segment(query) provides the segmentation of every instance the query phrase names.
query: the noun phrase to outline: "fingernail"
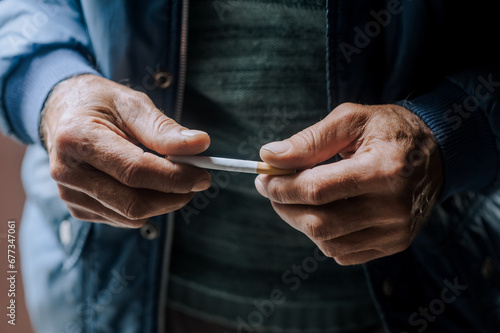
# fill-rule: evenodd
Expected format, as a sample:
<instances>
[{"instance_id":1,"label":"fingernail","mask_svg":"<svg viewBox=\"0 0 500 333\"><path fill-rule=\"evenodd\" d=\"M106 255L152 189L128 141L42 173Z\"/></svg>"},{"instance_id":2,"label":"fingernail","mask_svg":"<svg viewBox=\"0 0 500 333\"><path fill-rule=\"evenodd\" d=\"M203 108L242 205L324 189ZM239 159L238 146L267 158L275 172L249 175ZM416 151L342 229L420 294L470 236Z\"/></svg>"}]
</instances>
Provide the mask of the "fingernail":
<instances>
[{"instance_id":1,"label":"fingernail","mask_svg":"<svg viewBox=\"0 0 500 333\"><path fill-rule=\"evenodd\" d=\"M260 177L256 177L255 182L255 186L257 190L262 196L267 198L267 193L263 184L259 178Z\"/></svg>"},{"instance_id":2,"label":"fingernail","mask_svg":"<svg viewBox=\"0 0 500 333\"><path fill-rule=\"evenodd\" d=\"M198 135L207 135L207 133L203 131L197 130L184 130L180 132L180 133L185 136L192 137Z\"/></svg>"},{"instance_id":3,"label":"fingernail","mask_svg":"<svg viewBox=\"0 0 500 333\"><path fill-rule=\"evenodd\" d=\"M285 153L289 150L291 149L291 144L287 141L276 141L278 142L273 142L265 145L261 148L267 150L272 153L276 155L279 155Z\"/></svg>"},{"instance_id":4,"label":"fingernail","mask_svg":"<svg viewBox=\"0 0 500 333\"><path fill-rule=\"evenodd\" d=\"M211 178L206 178L196 183L193 187L191 191L194 192L200 192L208 189L211 185Z\"/></svg>"}]
</instances>

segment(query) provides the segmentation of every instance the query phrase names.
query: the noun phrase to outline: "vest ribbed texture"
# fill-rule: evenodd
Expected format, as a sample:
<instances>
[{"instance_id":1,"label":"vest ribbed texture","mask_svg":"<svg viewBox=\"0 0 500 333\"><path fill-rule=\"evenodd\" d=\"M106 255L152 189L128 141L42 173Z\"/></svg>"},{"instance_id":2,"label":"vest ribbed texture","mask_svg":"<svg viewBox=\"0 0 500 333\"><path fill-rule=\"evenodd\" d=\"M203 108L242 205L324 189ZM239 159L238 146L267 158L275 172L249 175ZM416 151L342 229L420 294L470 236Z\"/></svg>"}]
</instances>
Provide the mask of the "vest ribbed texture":
<instances>
[{"instance_id":1,"label":"vest ribbed texture","mask_svg":"<svg viewBox=\"0 0 500 333\"><path fill-rule=\"evenodd\" d=\"M361 267L340 267L333 260L319 261L314 258L315 245L305 236L281 220L268 201L257 193L253 185L254 175L212 172L214 187L206 193L198 195L176 218L169 296L169 305L194 316L228 326L240 326L242 332L261 329L267 332L280 332L279 328L292 332L344 332L373 325L379 321L372 303ZM248 159L258 159L258 148L267 142L285 138L324 118L327 113L325 58L325 1L226 1L199 0L191 2L187 82L183 123L189 127L208 131L213 142L207 153L212 155ZM270 306L273 293L283 295Z\"/></svg>"}]
</instances>

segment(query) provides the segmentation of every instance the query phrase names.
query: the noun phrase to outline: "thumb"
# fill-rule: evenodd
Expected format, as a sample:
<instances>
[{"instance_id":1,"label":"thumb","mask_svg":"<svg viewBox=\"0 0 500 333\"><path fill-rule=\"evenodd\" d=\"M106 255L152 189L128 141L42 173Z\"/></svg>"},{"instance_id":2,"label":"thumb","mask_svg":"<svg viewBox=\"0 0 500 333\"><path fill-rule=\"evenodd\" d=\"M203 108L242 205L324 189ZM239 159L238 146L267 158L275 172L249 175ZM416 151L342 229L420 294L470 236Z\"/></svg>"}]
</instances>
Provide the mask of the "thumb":
<instances>
[{"instance_id":1,"label":"thumb","mask_svg":"<svg viewBox=\"0 0 500 333\"><path fill-rule=\"evenodd\" d=\"M325 119L307 128L285 140L269 143L263 146L260 151L260 156L263 161L271 165L279 168L304 169L310 168L319 163L324 162L351 145L362 133L364 126L367 121L368 115L364 106L350 103L344 103L332 111Z\"/></svg>"},{"instance_id":2,"label":"thumb","mask_svg":"<svg viewBox=\"0 0 500 333\"><path fill-rule=\"evenodd\" d=\"M128 112L128 117L122 117L126 127L127 132L145 146L150 149L160 154L167 155L191 155L198 154L206 150L210 144L210 138L207 133L199 130L193 130L182 126L172 119L168 117L155 107L153 103L147 96L142 96L148 100L141 101L138 108L133 108L127 107L128 110L134 110L134 112Z\"/></svg>"}]
</instances>

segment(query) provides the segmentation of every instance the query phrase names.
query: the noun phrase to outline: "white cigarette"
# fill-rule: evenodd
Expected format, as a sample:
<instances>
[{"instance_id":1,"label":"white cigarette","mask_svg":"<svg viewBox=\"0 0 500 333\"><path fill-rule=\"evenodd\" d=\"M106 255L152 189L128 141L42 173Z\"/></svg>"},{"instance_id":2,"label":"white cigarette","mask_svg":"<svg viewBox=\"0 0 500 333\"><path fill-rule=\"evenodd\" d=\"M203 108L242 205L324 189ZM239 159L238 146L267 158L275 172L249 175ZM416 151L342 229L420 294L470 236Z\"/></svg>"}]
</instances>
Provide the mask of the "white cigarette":
<instances>
[{"instance_id":1,"label":"white cigarette","mask_svg":"<svg viewBox=\"0 0 500 333\"><path fill-rule=\"evenodd\" d=\"M207 169L219 170L236 172L258 174L281 175L286 175L295 174L297 170L275 168L264 162L224 158L219 157L201 156L167 156L168 160L177 163L181 163Z\"/></svg>"}]
</instances>

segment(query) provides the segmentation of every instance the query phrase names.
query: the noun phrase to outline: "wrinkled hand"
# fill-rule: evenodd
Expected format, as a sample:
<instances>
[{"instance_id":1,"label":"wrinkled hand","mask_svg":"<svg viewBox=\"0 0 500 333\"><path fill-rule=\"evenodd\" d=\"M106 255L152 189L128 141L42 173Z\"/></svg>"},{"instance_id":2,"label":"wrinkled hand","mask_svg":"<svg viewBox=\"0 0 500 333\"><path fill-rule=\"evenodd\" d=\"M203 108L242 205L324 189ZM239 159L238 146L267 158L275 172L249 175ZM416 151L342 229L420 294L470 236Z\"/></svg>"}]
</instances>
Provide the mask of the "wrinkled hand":
<instances>
[{"instance_id":1,"label":"wrinkled hand","mask_svg":"<svg viewBox=\"0 0 500 333\"><path fill-rule=\"evenodd\" d=\"M188 130L160 112L146 95L106 79L91 75L83 75L61 82L52 92L45 105L45 116L41 127L49 155L51 176L57 183L60 197L64 200L73 216L86 221L101 222L123 227L140 227L151 217L176 210L190 201L195 192L207 189L210 185L210 175L204 170L185 165L171 163L166 159L144 151L137 144L141 144L162 155L197 154L209 147L210 139L205 132Z\"/></svg>"},{"instance_id":2,"label":"wrinkled hand","mask_svg":"<svg viewBox=\"0 0 500 333\"><path fill-rule=\"evenodd\" d=\"M323 120L286 140L265 145L260 151L261 159L275 167L305 170L293 176L273 176L261 175L256 178L256 188L262 195L270 199L276 212L291 226L304 233L327 255L343 265L358 264L402 251L408 247L427 218L440 193L443 181L442 161L436 140L428 127L414 114L402 107L395 105L367 106L346 103L339 106ZM338 153L343 159L334 163L318 165Z\"/></svg>"}]
</instances>

